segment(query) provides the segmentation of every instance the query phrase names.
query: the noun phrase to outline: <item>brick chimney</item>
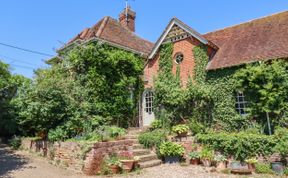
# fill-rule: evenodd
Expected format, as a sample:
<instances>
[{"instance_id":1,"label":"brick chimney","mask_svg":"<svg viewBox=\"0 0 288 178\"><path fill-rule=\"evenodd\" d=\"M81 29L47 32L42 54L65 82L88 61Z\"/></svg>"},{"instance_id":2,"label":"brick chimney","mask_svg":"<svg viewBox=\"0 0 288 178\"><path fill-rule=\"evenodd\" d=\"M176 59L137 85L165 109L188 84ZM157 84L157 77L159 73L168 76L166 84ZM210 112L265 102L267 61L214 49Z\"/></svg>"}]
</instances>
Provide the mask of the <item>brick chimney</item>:
<instances>
[{"instance_id":1,"label":"brick chimney","mask_svg":"<svg viewBox=\"0 0 288 178\"><path fill-rule=\"evenodd\" d=\"M135 25L136 13L132 10L130 6L127 6L122 13L119 14L119 21L122 26L128 29L133 32L135 32Z\"/></svg>"}]
</instances>

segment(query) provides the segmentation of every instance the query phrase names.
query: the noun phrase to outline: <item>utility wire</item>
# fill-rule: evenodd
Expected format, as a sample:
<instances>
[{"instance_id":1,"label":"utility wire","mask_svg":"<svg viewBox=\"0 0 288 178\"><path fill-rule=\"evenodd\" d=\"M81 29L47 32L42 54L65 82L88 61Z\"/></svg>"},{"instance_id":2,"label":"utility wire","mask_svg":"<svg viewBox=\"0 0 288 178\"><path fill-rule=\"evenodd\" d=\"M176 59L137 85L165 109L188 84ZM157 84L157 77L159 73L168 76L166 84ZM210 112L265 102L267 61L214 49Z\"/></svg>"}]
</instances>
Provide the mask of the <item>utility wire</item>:
<instances>
[{"instance_id":1,"label":"utility wire","mask_svg":"<svg viewBox=\"0 0 288 178\"><path fill-rule=\"evenodd\" d=\"M0 58L1 56L2 58L11 60L12 61L8 63L11 64L15 62L18 62L33 66L34 66L36 65L25 61L16 59L11 57L0 54Z\"/></svg>"},{"instance_id":2,"label":"utility wire","mask_svg":"<svg viewBox=\"0 0 288 178\"><path fill-rule=\"evenodd\" d=\"M19 47L3 43L0 42L0 45L16 49L21 50L23 51L32 53L45 56L53 57L53 55L45 53L32 50Z\"/></svg>"}]
</instances>

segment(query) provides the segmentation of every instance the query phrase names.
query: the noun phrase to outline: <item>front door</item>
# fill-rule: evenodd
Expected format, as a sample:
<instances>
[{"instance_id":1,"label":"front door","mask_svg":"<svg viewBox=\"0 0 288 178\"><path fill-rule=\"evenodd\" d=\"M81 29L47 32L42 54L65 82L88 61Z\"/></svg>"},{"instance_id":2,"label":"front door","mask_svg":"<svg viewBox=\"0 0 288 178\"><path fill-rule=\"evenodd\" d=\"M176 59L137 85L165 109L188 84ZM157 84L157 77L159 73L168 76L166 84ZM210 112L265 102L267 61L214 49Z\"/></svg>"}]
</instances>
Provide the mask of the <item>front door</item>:
<instances>
[{"instance_id":1,"label":"front door","mask_svg":"<svg viewBox=\"0 0 288 178\"><path fill-rule=\"evenodd\" d=\"M143 126L146 127L144 126L149 126L151 123L155 118L155 116L153 110L153 92L151 90L147 90L145 91L144 91L142 99L142 110L143 116L142 114L143 118Z\"/></svg>"}]
</instances>

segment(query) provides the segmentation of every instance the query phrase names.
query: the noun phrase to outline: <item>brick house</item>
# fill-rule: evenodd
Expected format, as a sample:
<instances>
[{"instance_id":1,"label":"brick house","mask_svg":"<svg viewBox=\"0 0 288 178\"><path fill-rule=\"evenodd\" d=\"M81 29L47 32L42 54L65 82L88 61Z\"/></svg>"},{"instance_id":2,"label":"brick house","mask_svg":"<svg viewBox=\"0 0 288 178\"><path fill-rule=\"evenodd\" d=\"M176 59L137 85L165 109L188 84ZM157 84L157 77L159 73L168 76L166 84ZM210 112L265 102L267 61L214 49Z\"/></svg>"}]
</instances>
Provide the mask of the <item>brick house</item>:
<instances>
[{"instance_id":1,"label":"brick house","mask_svg":"<svg viewBox=\"0 0 288 178\"><path fill-rule=\"evenodd\" d=\"M180 66L180 75L183 86L187 85L188 77L193 75L195 62L192 50L195 46L206 45L209 61L206 70L211 73L215 71L238 68L248 63L283 58L288 59L288 11L261 18L237 25L205 34L201 34L176 18L171 19L171 20L155 44L141 38L135 34L135 25L136 13L128 6L119 16L118 21L110 17L105 17L98 22L93 27L85 29L70 41L65 46L58 50L59 54L72 46L93 41L101 41L122 49L141 55L145 61L144 73L143 77L144 83L144 91L139 101L139 126L148 126L155 118L153 111L153 77L157 75L159 67L159 47L164 43L173 43L173 72L176 73L176 67ZM244 113L245 101L243 95L237 94L235 102L239 107L234 108L231 115ZM233 98L235 93L231 92L231 96L226 96ZM54 57L50 62L58 59Z\"/></svg>"}]
</instances>

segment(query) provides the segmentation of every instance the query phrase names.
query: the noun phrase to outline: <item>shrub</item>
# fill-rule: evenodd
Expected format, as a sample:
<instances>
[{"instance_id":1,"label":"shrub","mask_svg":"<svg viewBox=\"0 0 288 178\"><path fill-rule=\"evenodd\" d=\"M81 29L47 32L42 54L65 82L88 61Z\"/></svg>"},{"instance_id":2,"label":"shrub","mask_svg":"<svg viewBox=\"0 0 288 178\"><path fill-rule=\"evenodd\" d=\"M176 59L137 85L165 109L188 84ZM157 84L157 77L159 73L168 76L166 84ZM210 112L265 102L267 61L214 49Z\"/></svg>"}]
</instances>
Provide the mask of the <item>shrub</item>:
<instances>
[{"instance_id":1,"label":"shrub","mask_svg":"<svg viewBox=\"0 0 288 178\"><path fill-rule=\"evenodd\" d=\"M59 126L55 129L49 130L48 135L48 139L53 142L56 141L65 141L63 140L67 139L67 132L60 126Z\"/></svg>"},{"instance_id":2,"label":"shrub","mask_svg":"<svg viewBox=\"0 0 288 178\"><path fill-rule=\"evenodd\" d=\"M288 156L288 129L284 128L277 128L275 132L275 139L277 139L278 140L276 145L274 149L274 151L278 153L284 158Z\"/></svg>"},{"instance_id":3,"label":"shrub","mask_svg":"<svg viewBox=\"0 0 288 178\"><path fill-rule=\"evenodd\" d=\"M123 128L118 127L114 126L110 126L112 127L106 127L105 130L107 130L108 133L111 138L116 138L122 136L126 134L126 130Z\"/></svg>"},{"instance_id":4,"label":"shrub","mask_svg":"<svg viewBox=\"0 0 288 178\"><path fill-rule=\"evenodd\" d=\"M163 124L161 120L157 119L155 119L151 124L151 130L161 129L163 126Z\"/></svg>"},{"instance_id":5,"label":"shrub","mask_svg":"<svg viewBox=\"0 0 288 178\"><path fill-rule=\"evenodd\" d=\"M184 124L180 124L172 127L172 132L177 133L175 134L187 133L189 129L190 128L186 125Z\"/></svg>"},{"instance_id":6,"label":"shrub","mask_svg":"<svg viewBox=\"0 0 288 178\"><path fill-rule=\"evenodd\" d=\"M195 135L199 133L204 133L205 131L205 126L199 122L194 120L192 120L189 124L190 131L191 131L193 135Z\"/></svg>"},{"instance_id":7,"label":"shrub","mask_svg":"<svg viewBox=\"0 0 288 178\"><path fill-rule=\"evenodd\" d=\"M147 132L143 133L139 135L138 139L140 144L142 144L147 148L151 148L155 146L157 147L163 142L166 140L166 133L164 131L160 130L153 130L155 131Z\"/></svg>"},{"instance_id":8,"label":"shrub","mask_svg":"<svg viewBox=\"0 0 288 178\"><path fill-rule=\"evenodd\" d=\"M262 135L256 134L251 134L242 132L238 133L224 133L226 132L215 133L209 132L211 133L203 134L198 134L196 135L196 139L201 143L205 145L209 146L215 150L218 151L222 152L223 154L227 156L231 155L235 157L235 159L243 161L247 158L255 157L256 156L261 154L264 155L269 155L273 152L273 147L275 146L277 141L275 140L273 136Z\"/></svg>"},{"instance_id":9,"label":"shrub","mask_svg":"<svg viewBox=\"0 0 288 178\"><path fill-rule=\"evenodd\" d=\"M255 168L256 173L263 174L273 174L273 172L271 168L270 164L264 163L256 163L255 166L256 170Z\"/></svg>"},{"instance_id":10,"label":"shrub","mask_svg":"<svg viewBox=\"0 0 288 178\"><path fill-rule=\"evenodd\" d=\"M9 140L9 146L13 148L12 149L16 150L20 148L21 144L21 137L15 136L13 138Z\"/></svg>"},{"instance_id":11,"label":"shrub","mask_svg":"<svg viewBox=\"0 0 288 178\"><path fill-rule=\"evenodd\" d=\"M164 142L160 145L159 150L161 155L164 156L182 156L184 154L185 150L183 146L179 144L173 142L167 141L168 142Z\"/></svg>"},{"instance_id":12,"label":"shrub","mask_svg":"<svg viewBox=\"0 0 288 178\"><path fill-rule=\"evenodd\" d=\"M284 175L288 176L288 167L286 167L283 172Z\"/></svg>"},{"instance_id":13,"label":"shrub","mask_svg":"<svg viewBox=\"0 0 288 178\"><path fill-rule=\"evenodd\" d=\"M205 147L201 150L200 154L200 158L202 159L209 160L213 160L214 158L214 151L211 149L207 147Z\"/></svg>"},{"instance_id":14,"label":"shrub","mask_svg":"<svg viewBox=\"0 0 288 178\"><path fill-rule=\"evenodd\" d=\"M226 156L222 155L223 154L219 154L215 156L214 159L216 162L220 162L227 161L227 160Z\"/></svg>"}]
</instances>

